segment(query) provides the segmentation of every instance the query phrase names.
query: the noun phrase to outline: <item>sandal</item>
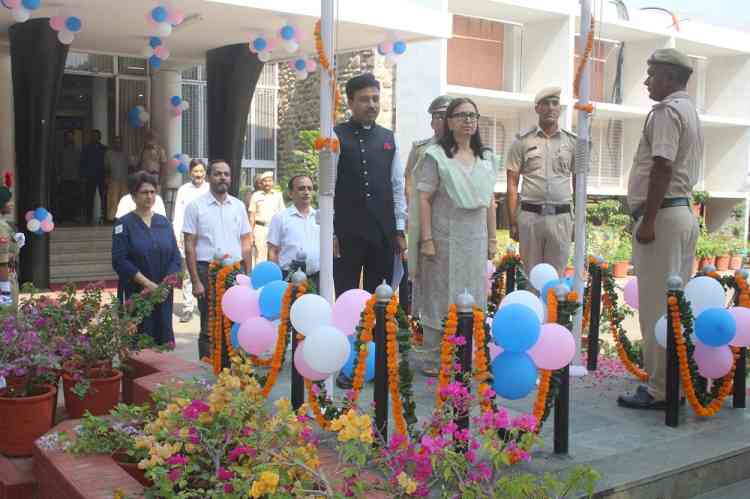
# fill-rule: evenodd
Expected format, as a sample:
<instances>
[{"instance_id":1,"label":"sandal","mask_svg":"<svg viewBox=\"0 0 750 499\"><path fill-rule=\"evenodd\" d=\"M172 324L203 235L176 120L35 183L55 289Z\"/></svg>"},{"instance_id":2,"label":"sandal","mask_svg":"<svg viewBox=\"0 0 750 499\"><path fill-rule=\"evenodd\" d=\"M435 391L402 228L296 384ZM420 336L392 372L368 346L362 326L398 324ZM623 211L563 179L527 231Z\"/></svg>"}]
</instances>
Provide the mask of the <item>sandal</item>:
<instances>
[{"instance_id":1,"label":"sandal","mask_svg":"<svg viewBox=\"0 0 750 499\"><path fill-rule=\"evenodd\" d=\"M439 368L438 368L434 366L422 366L420 370L423 375L427 377L438 377L439 375Z\"/></svg>"}]
</instances>

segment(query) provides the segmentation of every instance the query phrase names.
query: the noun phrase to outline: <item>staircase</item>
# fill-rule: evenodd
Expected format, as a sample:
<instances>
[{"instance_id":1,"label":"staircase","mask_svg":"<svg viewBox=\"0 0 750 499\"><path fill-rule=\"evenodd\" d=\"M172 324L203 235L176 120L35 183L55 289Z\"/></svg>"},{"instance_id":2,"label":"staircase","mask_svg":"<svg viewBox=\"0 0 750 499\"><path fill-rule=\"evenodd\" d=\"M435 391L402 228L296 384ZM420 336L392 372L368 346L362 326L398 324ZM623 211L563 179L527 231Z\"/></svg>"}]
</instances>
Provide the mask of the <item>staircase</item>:
<instances>
[{"instance_id":1,"label":"staircase","mask_svg":"<svg viewBox=\"0 0 750 499\"><path fill-rule=\"evenodd\" d=\"M58 227L50 234L50 283L57 284L72 282L110 280L116 280L117 276L111 265L112 227L107 225L99 226L69 227Z\"/></svg>"}]
</instances>

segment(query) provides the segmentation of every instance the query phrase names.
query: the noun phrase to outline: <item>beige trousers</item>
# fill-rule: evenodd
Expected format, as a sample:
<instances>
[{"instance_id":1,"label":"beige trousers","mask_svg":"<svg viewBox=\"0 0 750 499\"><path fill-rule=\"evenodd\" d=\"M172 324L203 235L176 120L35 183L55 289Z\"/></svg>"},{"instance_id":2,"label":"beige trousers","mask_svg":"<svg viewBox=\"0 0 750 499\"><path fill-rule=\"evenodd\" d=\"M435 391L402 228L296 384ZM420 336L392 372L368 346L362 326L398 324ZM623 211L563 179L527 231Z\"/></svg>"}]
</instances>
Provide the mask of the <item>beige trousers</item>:
<instances>
[{"instance_id":1,"label":"beige trousers","mask_svg":"<svg viewBox=\"0 0 750 499\"><path fill-rule=\"evenodd\" d=\"M107 219L114 220L118 204L121 198L128 193L127 182L125 181L116 181L110 180L107 196Z\"/></svg>"},{"instance_id":2,"label":"beige trousers","mask_svg":"<svg viewBox=\"0 0 750 499\"><path fill-rule=\"evenodd\" d=\"M665 349L656 342L654 330L656 322L667 311L666 294L666 279L672 275L679 275L686 285L691 274L699 228L697 220L688 207L663 208L658 211L655 222L656 240L648 244L640 244L634 238L640 224L640 220L634 227L633 253L633 263L638 280L639 302L639 319L643 343L644 368L650 375L648 384L649 392L658 400L664 400L665 396L666 372Z\"/></svg>"},{"instance_id":3,"label":"beige trousers","mask_svg":"<svg viewBox=\"0 0 750 499\"><path fill-rule=\"evenodd\" d=\"M518 212L519 251L527 276L538 263L547 263L555 267L559 275L562 275L569 258L573 227L573 218L571 213L567 213L555 215L543 215L523 210Z\"/></svg>"},{"instance_id":4,"label":"beige trousers","mask_svg":"<svg viewBox=\"0 0 750 499\"><path fill-rule=\"evenodd\" d=\"M268 227L259 225L256 224L253 231L254 243L254 265L267 260L267 243Z\"/></svg>"}]
</instances>

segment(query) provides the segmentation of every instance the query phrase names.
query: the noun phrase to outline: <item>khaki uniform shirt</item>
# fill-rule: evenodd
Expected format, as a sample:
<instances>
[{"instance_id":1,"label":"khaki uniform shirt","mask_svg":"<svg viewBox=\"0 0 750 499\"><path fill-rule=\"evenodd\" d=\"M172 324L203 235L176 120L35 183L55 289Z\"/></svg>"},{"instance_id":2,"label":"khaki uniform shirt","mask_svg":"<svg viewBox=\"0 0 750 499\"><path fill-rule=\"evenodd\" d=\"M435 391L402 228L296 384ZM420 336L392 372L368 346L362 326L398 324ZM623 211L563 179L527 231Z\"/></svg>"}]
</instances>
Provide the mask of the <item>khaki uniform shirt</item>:
<instances>
[{"instance_id":1,"label":"khaki uniform shirt","mask_svg":"<svg viewBox=\"0 0 750 499\"><path fill-rule=\"evenodd\" d=\"M161 164L167 162L167 156L163 147L159 145L150 145L146 144L141 154L141 169L148 172L151 172L158 176L161 172Z\"/></svg>"},{"instance_id":2,"label":"khaki uniform shirt","mask_svg":"<svg viewBox=\"0 0 750 499\"><path fill-rule=\"evenodd\" d=\"M650 176L654 157L661 157L672 162L673 174L664 198L690 197L694 186L697 182L703 157L703 136L699 117L694 104L686 91L678 91L669 95L662 101L654 105L646 119L629 178L627 200L631 211L646 203Z\"/></svg>"},{"instance_id":3,"label":"khaki uniform shirt","mask_svg":"<svg viewBox=\"0 0 750 499\"><path fill-rule=\"evenodd\" d=\"M405 177L408 178L413 174L416 166L424 156L425 152L430 145L437 143L437 139L433 136L431 138L413 142L411 151L410 151L405 168Z\"/></svg>"},{"instance_id":4,"label":"khaki uniform shirt","mask_svg":"<svg viewBox=\"0 0 750 499\"><path fill-rule=\"evenodd\" d=\"M560 129L553 135L548 137L538 125L528 130L520 133L511 146L506 165L507 170L520 173L522 177L521 201L539 204L545 203L556 204L564 204L572 202L572 190L571 177L574 171L576 135L566 130Z\"/></svg>"},{"instance_id":5,"label":"khaki uniform shirt","mask_svg":"<svg viewBox=\"0 0 750 499\"><path fill-rule=\"evenodd\" d=\"M284 203L283 196L280 192L274 192L266 193L259 189L252 194L248 210L251 213L255 213L255 221L268 226L273 216L286 208Z\"/></svg>"},{"instance_id":6,"label":"khaki uniform shirt","mask_svg":"<svg viewBox=\"0 0 750 499\"><path fill-rule=\"evenodd\" d=\"M0 264L10 264L12 270L15 264L19 251L20 251L14 238L16 231L12 228L8 222L4 220L0 220Z\"/></svg>"}]
</instances>

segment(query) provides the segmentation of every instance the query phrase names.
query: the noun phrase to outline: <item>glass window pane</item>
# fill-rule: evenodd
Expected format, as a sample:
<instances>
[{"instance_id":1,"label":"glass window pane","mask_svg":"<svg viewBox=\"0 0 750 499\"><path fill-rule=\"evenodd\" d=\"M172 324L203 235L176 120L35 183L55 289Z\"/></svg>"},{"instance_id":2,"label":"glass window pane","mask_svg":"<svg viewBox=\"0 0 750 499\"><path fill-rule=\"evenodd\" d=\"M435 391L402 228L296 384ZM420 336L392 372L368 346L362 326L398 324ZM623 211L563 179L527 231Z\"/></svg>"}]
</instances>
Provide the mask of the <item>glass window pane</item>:
<instances>
[{"instance_id":1,"label":"glass window pane","mask_svg":"<svg viewBox=\"0 0 750 499\"><path fill-rule=\"evenodd\" d=\"M118 70L119 74L124 74L138 76L147 76L147 60L142 58L128 57L118 57Z\"/></svg>"},{"instance_id":2,"label":"glass window pane","mask_svg":"<svg viewBox=\"0 0 750 499\"><path fill-rule=\"evenodd\" d=\"M74 71L96 73L101 73L114 74L114 57L109 55L95 54L90 54L72 51L68 53L65 70Z\"/></svg>"}]
</instances>

